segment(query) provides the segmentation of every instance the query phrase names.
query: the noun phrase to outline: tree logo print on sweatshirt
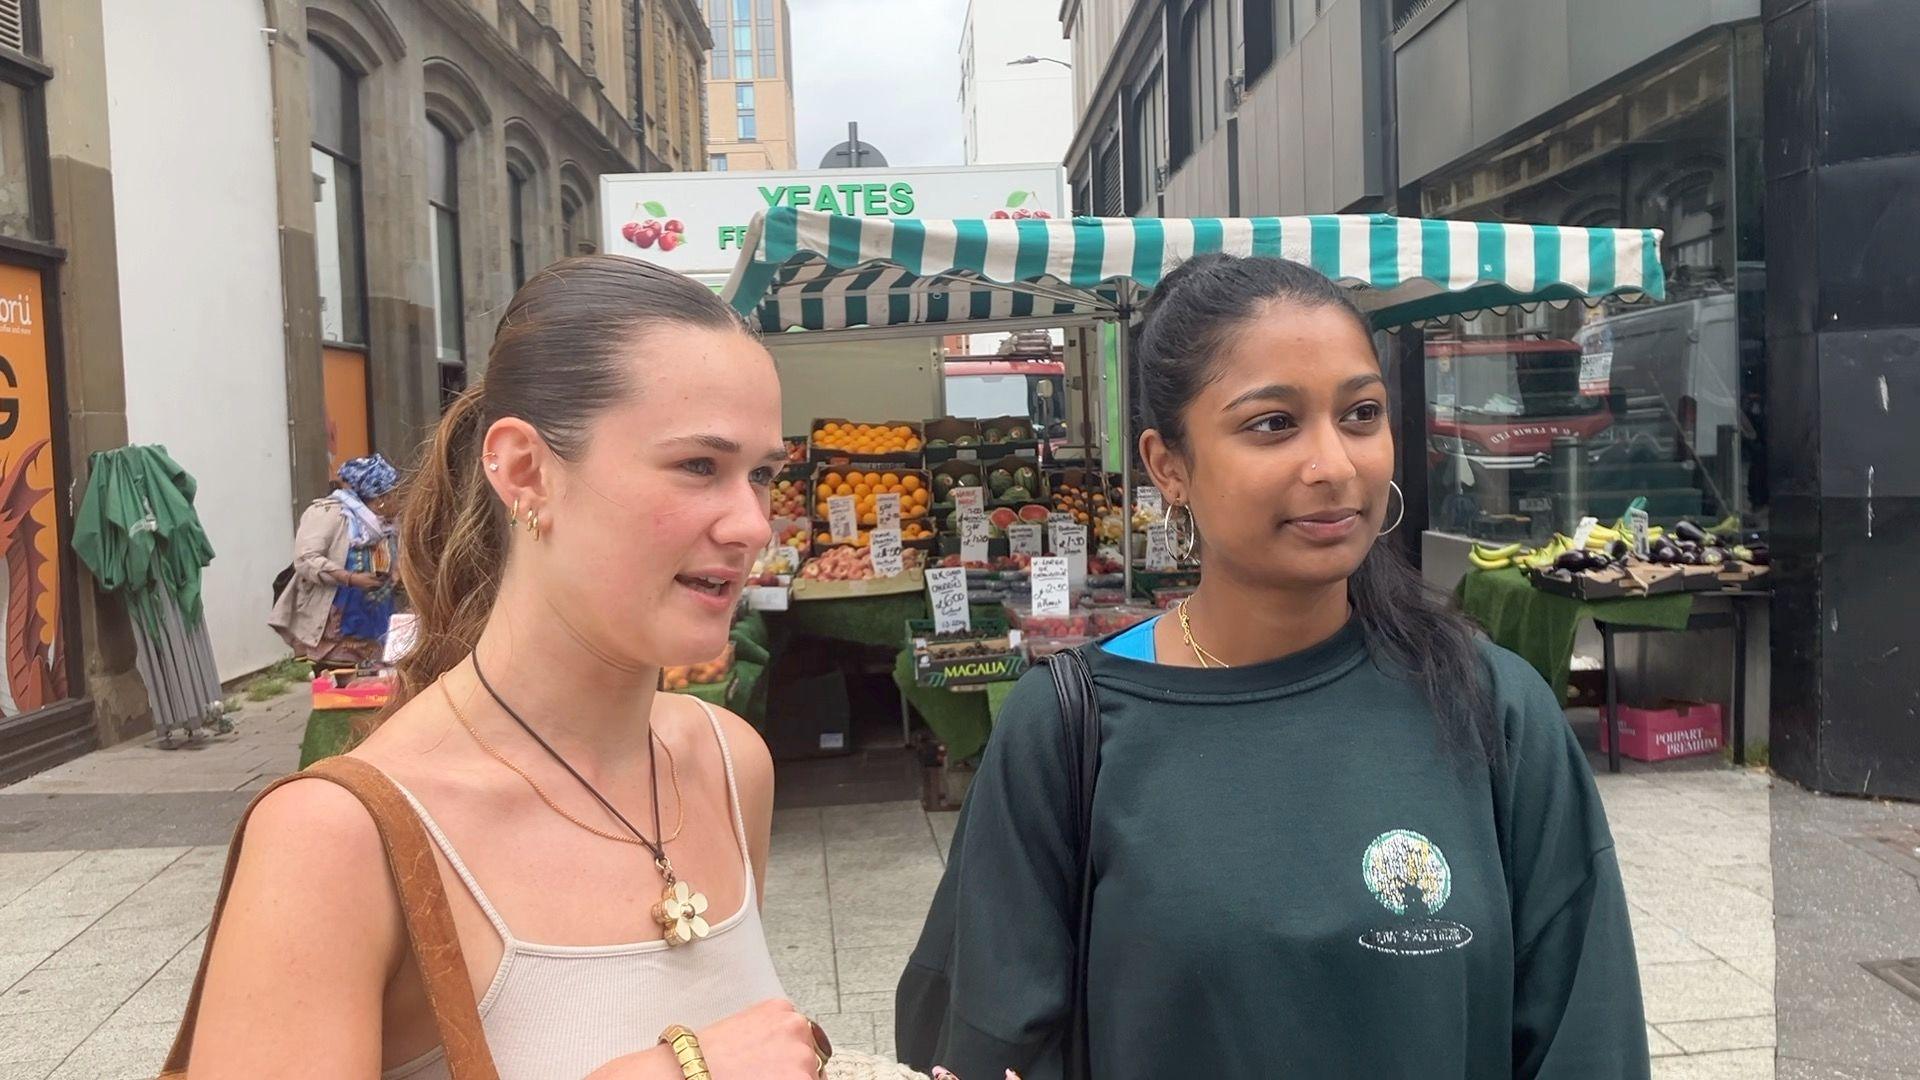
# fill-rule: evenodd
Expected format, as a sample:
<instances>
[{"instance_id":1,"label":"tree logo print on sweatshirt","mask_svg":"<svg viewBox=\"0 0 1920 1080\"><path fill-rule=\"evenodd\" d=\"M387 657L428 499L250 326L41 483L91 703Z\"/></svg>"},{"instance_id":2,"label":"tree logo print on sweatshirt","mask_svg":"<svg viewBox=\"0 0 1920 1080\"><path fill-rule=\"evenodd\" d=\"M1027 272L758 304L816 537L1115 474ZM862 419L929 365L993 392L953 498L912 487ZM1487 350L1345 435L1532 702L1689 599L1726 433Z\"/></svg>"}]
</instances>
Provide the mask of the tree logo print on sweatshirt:
<instances>
[{"instance_id":1,"label":"tree logo print on sweatshirt","mask_svg":"<svg viewBox=\"0 0 1920 1080\"><path fill-rule=\"evenodd\" d=\"M1436 918L1452 895L1452 872L1440 848L1425 836L1411 830L1397 829L1381 834L1367 847L1362 860L1362 878L1376 902L1403 921L1361 934L1359 944L1374 951L1405 956L1429 955L1463 947L1473 939L1472 930L1461 923Z\"/></svg>"}]
</instances>

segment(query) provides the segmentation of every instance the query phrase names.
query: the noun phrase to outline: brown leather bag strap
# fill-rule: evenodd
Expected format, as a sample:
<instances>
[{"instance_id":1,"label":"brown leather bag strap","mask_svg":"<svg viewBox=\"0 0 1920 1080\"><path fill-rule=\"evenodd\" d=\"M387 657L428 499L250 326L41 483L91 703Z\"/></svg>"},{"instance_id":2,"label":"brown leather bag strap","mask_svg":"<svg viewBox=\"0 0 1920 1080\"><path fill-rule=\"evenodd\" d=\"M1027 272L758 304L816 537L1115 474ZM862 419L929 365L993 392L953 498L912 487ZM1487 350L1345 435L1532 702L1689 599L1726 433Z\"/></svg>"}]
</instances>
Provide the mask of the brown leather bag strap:
<instances>
[{"instance_id":1,"label":"brown leather bag strap","mask_svg":"<svg viewBox=\"0 0 1920 1080\"><path fill-rule=\"evenodd\" d=\"M240 855L247 819L260 799L284 783L303 778L322 778L346 788L362 802L377 826L401 906L410 952L419 969L453 1080L499 1080L491 1058L446 895L427 832L404 794L379 769L359 759L342 756L321 760L302 772L280 778L259 793L237 826L196 979L176 1039L161 1074L162 1080L184 1079L207 970L221 916Z\"/></svg>"}]
</instances>

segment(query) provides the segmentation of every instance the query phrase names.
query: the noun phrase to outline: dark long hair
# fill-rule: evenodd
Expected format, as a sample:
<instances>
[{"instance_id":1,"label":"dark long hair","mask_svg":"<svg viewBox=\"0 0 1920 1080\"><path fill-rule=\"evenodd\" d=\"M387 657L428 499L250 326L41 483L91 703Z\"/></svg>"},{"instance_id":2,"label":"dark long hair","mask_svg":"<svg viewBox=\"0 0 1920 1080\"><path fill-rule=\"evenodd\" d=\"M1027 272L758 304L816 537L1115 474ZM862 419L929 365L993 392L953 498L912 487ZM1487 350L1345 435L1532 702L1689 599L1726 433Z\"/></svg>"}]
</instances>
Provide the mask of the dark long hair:
<instances>
[{"instance_id":1,"label":"dark long hair","mask_svg":"<svg viewBox=\"0 0 1920 1080\"><path fill-rule=\"evenodd\" d=\"M508 551L506 513L482 470L480 443L493 423L508 416L526 420L562 460L576 460L584 452L591 422L631 393L631 348L645 333L675 327L751 330L714 292L682 275L621 255L593 255L564 259L536 273L513 296L498 325L484 378L448 407L406 486L399 525L401 579L418 617L417 644L398 665L402 685L393 708L423 690L472 651L493 607Z\"/></svg>"},{"instance_id":2,"label":"dark long hair","mask_svg":"<svg viewBox=\"0 0 1920 1080\"><path fill-rule=\"evenodd\" d=\"M1146 420L1176 451L1185 449L1185 411L1214 376L1213 360L1237 330L1272 303L1304 309L1332 308L1349 316L1370 341L1373 330L1346 290L1314 269L1288 260L1211 254L1196 257L1167 274L1151 300L1139 336L1139 376ZM1491 706L1487 669L1473 625L1427 585L1395 543L1376 543L1348 581L1349 598L1376 664L1403 674L1422 690L1440 725L1443 742L1471 753L1494 756L1505 743Z\"/></svg>"}]
</instances>

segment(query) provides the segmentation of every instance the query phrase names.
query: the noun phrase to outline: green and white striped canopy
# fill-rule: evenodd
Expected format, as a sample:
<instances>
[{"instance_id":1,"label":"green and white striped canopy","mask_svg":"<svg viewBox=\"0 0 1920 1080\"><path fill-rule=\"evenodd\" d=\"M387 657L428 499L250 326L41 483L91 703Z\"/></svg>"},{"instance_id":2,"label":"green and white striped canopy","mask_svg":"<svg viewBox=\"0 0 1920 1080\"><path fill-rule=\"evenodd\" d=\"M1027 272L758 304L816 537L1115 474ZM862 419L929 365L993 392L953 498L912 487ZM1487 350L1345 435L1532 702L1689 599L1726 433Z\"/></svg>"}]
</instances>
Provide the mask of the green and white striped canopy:
<instances>
[{"instance_id":1,"label":"green and white striped canopy","mask_svg":"<svg viewBox=\"0 0 1920 1080\"><path fill-rule=\"evenodd\" d=\"M926 326L934 331L960 323L1113 320L1153 289L1167 272L1194 255L1210 253L1282 257L1308 264L1355 290L1356 301L1382 329L1459 313L1546 302L1590 301L1617 294L1664 298L1659 230L1608 229L1400 218L1388 215L1326 215L1240 219L1079 218L1068 220L940 220L843 216L778 207L756 216L722 296L764 331Z\"/></svg>"}]
</instances>

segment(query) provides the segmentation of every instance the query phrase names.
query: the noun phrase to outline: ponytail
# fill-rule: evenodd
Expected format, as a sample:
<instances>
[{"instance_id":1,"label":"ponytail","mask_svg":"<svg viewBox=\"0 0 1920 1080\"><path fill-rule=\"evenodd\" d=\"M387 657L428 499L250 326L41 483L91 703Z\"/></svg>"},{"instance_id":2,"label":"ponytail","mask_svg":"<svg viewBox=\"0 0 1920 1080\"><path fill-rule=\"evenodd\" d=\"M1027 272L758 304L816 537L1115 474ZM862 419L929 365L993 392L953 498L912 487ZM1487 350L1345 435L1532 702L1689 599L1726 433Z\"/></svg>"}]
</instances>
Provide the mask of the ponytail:
<instances>
[{"instance_id":1,"label":"ponytail","mask_svg":"<svg viewBox=\"0 0 1920 1080\"><path fill-rule=\"evenodd\" d=\"M394 708L413 698L471 653L489 616L506 558L506 526L497 511L499 503L478 462L484 412L483 391L477 386L461 394L443 416L419 466L406 483L398 527L400 580L418 619L416 644L398 664L400 682Z\"/></svg>"}]
</instances>

